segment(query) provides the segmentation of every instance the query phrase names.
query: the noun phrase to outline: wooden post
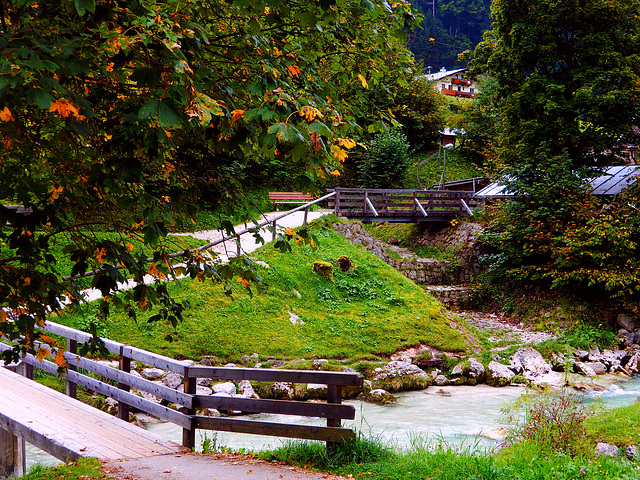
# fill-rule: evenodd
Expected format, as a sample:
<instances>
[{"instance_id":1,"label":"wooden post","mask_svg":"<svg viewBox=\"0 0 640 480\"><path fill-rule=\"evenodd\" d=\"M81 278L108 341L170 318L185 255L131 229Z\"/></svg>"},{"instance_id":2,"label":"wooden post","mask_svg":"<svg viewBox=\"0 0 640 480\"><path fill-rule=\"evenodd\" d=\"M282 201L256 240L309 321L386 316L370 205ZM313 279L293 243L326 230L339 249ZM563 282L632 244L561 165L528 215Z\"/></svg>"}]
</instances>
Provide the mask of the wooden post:
<instances>
[{"instance_id":1,"label":"wooden post","mask_svg":"<svg viewBox=\"0 0 640 480\"><path fill-rule=\"evenodd\" d=\"M272 241L275 241L276 237L276 221L273 221L272 224Z\"/></svg>"},{"instance_id":2,"label":"wooden post","mask_svg":"<svg viewBox=\"0 0 640 480\"><path fill-rule=\"evenodd\" d=\"M240 257L241 255L241 243L240 236L238 236L236 237L237 253L237 257Z\"/></svg>"},{"instance_id":3,"label":"wooden post","mask_svg":"<svg viewBox=\"0 0 640 480\"><path fill-rule=\"evenodd\" d=\"M340 203L340 193L339 189L336 189L335 192L334 203L335 215L338 216L339 216Z\"/></svg>"},{"instance_id":4,"label":"wooden post","mask_svg":"<svg viewBox=\"0 0 640 480\"><path fill-rule=\"evenodd\" d=\"M77 385L73 382L67 379L66 382L66 395L72 398L77 398ZM77 352L77 341L71 339L67 339L67 350L69 353L76 354ZM67 369L70 371L77 371L77 367L72 365L67 365Z\"/></svg>"},{"instance_id":5,"label":"wooden post","mask_svg":"<svg viewBox=\"0 0 640 480\"><path fill-rule=\"evenodd\" d=\"M309 209L309 207L307 207L304 209L304 213L303 226L306 227L307 225L307 221Z\"/></svg>"},{"instance_id":6,"label":"wooden post","mask_svg":"<svg viewBox=\"0 0 640 480\"><path fill-rule=\"evenodd\" d=\"M342 404L342 385L328 384L327 387L327 403L338 404ZM341 420L338 418L327 418L327 427L341 427ZM327 442L327 450L330 451L334 450L338 444L337 442Z\"/></svg>"},{"instance_id":7,"label":"wooden post","mask_svg":"<svg viewBox=\"0 0 640 480\"><path fill-rule=\"evenodd\" d=\"M26 471L25 444L24 440L14 435L8 431L0 427L0 478L19 477L25 475Z\"/></svg>"},{"instance_id":8,"label":"wooden post","mask_svg":"<svg viewBox=\"0 0 640 480\"><path fill-rule=\"evenodd\" d=\"M183 428L182 445L192 450L195 448L195 436L196 430L193 424L193 418L191 418L192 422L191 429ZM191 395L195 395L197 386L195 377L190 377L188 366L185 370L184 383L184 393ZM183 413L191 416L195 415L195 408L184 408Z\"/></svg>"},{"instance_id":9,"label":"wooden post","mask_svg":"<svg viewBox=\"0 0 640 480\"><path fill-rule=\"evenodd\" d=\"M120 346L119 363L119 369L125 372L130 373L131 369L131 360L123 354L124 345ZM126 404L119 400L118 405L118 418L129 422L130 406ZM128 392L131 388L129 386L122 383L118 383L118 388Z\"/></svg>"}]
</instances>

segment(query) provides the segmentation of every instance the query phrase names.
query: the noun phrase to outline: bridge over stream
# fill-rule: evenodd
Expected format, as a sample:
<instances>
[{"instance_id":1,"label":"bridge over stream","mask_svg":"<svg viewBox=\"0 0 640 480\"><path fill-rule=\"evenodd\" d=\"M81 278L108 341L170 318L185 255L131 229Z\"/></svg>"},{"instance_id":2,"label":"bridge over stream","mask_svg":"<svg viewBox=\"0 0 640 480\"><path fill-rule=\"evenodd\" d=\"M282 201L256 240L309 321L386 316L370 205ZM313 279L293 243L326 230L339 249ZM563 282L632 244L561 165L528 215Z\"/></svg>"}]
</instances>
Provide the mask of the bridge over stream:
<instances>
[{"instance_id":1,"label":"bridge over stream","mask_svg":"<svg viewBox=\"0 0 640 480\"><path fill-rule=\"evenodd\" d=\"M473 197L474 192L469 191L430 190L375 189L337 188L331 191L335 194L328 199L329 207L334 209L336 216L367 222L376 221L384 221L398 223L437 222L446 223L459 216L473 216L473 209L478 204Z\"/></svg>"},{"instance_id":2,"label":"bridge over stream","mask_svg":"<svg viewBox=\"0 0 640 480\"><path fill-rule=\"evenodd\" d=\"M150 458L179 452L182 447L194 449L196 429L203 429L325 441L329 447L339 442L354 440L355 431L341 426L341 421L355 419L354 406L342 404L342 387L362 387L363 378L359 373L203 366L176 360L104 338L100 339L105 349L119 358L117 366L111 366L80 355L81 345L95 341L90 334L51 322L46 322L43 330L67 340L66 351L61 352L68 366L62 372L52 359L39 359L30 354L23 355L20 364L13 366L25 377L0 366L0 478L25 473L24 441L31 443L64 462L81 457L95 457L104 461ZM325 402L311 403L295 401L201 394L196 383L201 379L217 380L309 383L326 385ZM183 430L182 446L166 440L128 422L132 408L180 426ZM212 417L201 415L207 409L253 413L269 413L326 419L326 426L271 422L232 417ZM182 391L142 378L130 370L133 361L180 375L184 387ZM118 401L118 416L112 416L75 399L78 385ZM62 377L66 382L66 396L31 380L34 367ZM46 349L52 358L58 353L54 347L38 343L37 348ZM13 348L10 344L0 343L0 352ZM158 397L162 403L151 401L149 397ZM169 408L166 404L176 404L178 409Z\"/></svg>"}]
</instances>

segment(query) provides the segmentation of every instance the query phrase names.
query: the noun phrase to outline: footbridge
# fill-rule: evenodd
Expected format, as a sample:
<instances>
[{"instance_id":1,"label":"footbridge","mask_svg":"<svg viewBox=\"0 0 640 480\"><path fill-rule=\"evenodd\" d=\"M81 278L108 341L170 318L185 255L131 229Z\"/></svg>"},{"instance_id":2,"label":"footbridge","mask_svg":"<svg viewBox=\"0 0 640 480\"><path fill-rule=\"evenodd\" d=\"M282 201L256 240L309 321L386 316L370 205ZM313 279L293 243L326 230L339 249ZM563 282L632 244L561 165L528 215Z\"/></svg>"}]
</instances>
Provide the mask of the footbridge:
<instances>
[{"instance_id":1,"label":"footbridge","mask_svg":"<svg viewBox=\"0 0 640 480\"><path fill-rule=\"evenodd\" d=\"M478 203L473 199L474 191L380 189L337 188L330 191L335 194L328 199L329 207L334 209L337 216L366 222L377 221L384 221L398 223L435 222L448 222L457 217L464 216L473 216L473 209Z\"/></svg>"}]
</instances>

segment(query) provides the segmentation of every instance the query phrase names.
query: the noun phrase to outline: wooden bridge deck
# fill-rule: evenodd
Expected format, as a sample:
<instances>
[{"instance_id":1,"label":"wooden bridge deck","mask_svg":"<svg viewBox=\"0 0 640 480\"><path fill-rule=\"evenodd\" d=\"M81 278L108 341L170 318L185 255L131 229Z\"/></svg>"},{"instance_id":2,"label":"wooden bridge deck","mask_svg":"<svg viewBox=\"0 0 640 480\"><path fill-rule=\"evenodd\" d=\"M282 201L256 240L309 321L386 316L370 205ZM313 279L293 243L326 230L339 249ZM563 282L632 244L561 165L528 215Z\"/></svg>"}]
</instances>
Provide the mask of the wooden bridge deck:
<instances>
[{"instance_id":1,"label":"wooden bridge deck","mask_svg":"<svg viewBox=\"0 0 640 480\"><path fill-rule=\"evenodd\" d=\"M126 422L35 382L4 368L0 368L0 427L16 436L64 461L72 461L80 457L94 457L104 461L113 460L136 459L159 455L177 453L182 447Z\"/></svg>"}]
</instances>

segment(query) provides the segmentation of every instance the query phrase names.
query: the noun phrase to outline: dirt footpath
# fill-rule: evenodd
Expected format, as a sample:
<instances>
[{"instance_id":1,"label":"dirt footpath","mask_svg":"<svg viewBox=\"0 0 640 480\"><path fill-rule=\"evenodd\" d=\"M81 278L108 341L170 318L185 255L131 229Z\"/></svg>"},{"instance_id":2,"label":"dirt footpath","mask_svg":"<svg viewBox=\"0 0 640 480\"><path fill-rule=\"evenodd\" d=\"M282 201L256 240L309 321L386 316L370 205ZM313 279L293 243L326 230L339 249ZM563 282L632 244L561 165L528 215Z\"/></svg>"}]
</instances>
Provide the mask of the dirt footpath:
<instances>
[{"instance_id":1,"label":"dirt footpath","mask_svg":"<svg viewBox=\"0 0 640 480\"><path fill-rule=\"evenodd\" d=\"M120 480L339 480L345 477L310 471L304 468L281 464L267 462L248 456L233 454L197 454L188 452L180 455L166 455L137 460L122 461L105 463L103 471L108 478Z\"/></svg>"}]
</instances>

